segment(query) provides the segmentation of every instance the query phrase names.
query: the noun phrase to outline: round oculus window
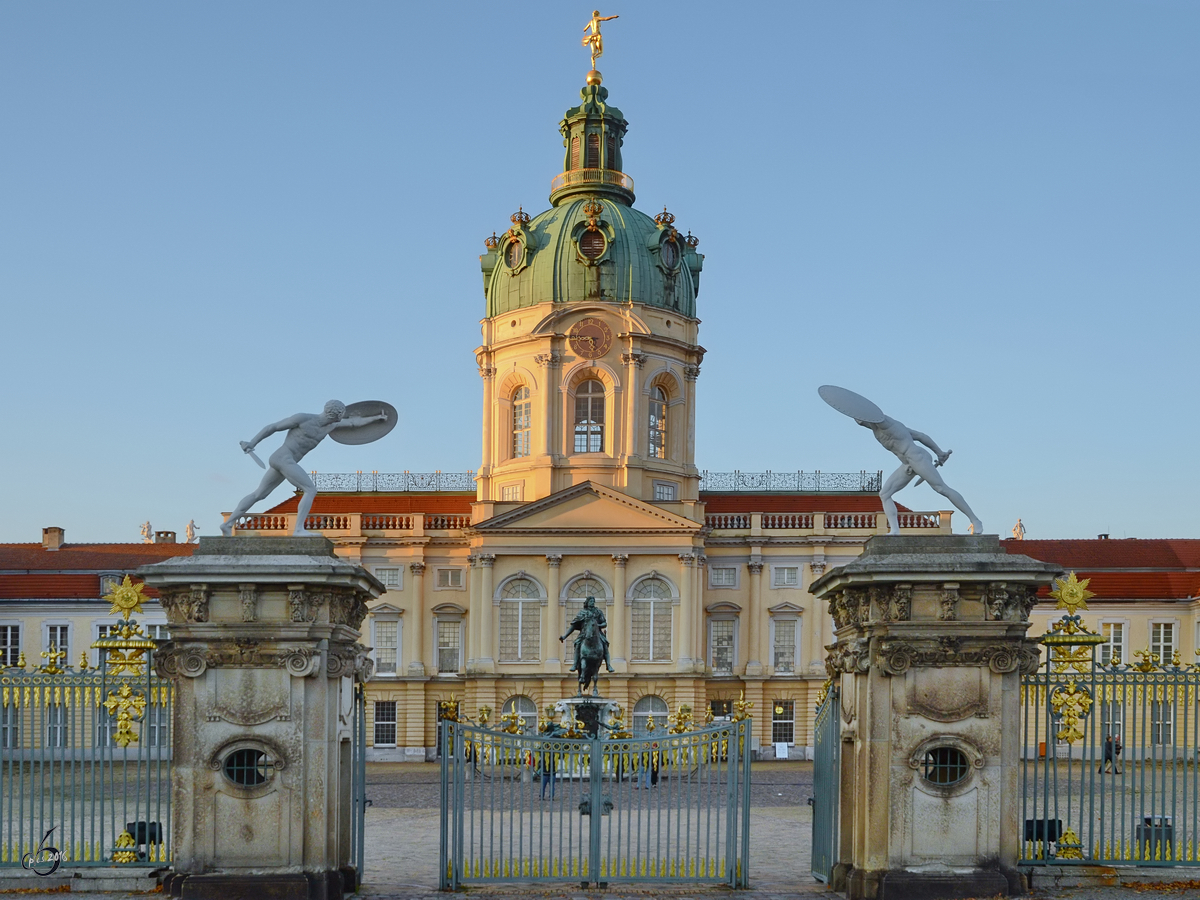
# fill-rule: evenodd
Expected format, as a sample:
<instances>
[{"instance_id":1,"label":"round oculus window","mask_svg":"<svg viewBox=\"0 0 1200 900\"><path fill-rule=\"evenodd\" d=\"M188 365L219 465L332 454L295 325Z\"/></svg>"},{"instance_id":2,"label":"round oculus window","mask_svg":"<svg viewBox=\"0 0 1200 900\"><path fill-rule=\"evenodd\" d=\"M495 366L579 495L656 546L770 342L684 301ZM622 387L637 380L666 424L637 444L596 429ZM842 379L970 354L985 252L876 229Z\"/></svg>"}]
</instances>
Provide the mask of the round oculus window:
<instances>
[{"instance_id":1,"label":"round oculus window","mask_svg":"<svg viewBox=\"0 0 1200 900\"><path fill-rule=\"evenodd\" d=\"M224 765L224 774L235 784L248 787L264 784L267 780L268 763L266 754L261 750L250 748L243 748L234 751L226 757Z\"/></svg>"},{"instance_id":2,"label":"round oculus window","mask_svg":"<svg viewBox=\"0 0 1200 900\"><path fill-rule=\"evenodd\" d=\"M506 262L509 268L515 269L520 265L523 259L524 249L520 241L513 240L506 246Z\"/></svg>"},{"instance_id":3,"label":"round oculus window","mask_svg":"<svg viewBox=\"0 0 1200 900\"><path fill-rule=\"evenodd\" d=\"M579 238L579 245L580 251L585 258L593 260L598 258L603 255L606 247L606 240L603 234L599 231L587 230Z\"/></svg>"},{"instance_id":4,"label":"round oculus window","mask_svg":"<svg viewBox=\"0 0 1200 900\"><path fill-rule=\"evenodd\" d=\"M669 240L662 243L660 250L660 258L664 266L668 269L675 269L679 261L679 252L677 242Z\"/></svg>"},{"instance_id":5,"label":"round oculus window","mask_svg":"<svg viewBox=\"0 0 1200 900\"><path fill-rule=\"evenodd\" d=\"M932 784L944 787L958 784L967 777L970 765L966 756L960 749L944 746L930 749L923 759L922 774L926 781Z\"/></svg>"}]
</instances>

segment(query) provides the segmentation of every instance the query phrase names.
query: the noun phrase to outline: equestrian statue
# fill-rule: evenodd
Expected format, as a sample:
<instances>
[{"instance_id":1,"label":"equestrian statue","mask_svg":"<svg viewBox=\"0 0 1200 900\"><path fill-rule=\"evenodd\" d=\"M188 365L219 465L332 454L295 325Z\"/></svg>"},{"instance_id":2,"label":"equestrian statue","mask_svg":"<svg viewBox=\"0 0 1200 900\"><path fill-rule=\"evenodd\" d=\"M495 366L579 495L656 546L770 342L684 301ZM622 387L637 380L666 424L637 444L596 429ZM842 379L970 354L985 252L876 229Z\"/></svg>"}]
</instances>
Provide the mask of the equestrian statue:
<instances>
[{"instance_id":1,"label":"equestrian statue","mask_svg":"<svg viewBox=\"0 0 1200 900\"><path fill-rule=\"evenodd\" d=\"M559 638L561 643L575 631L579 635L574 642L574 664L569 671L578 672L579 691L577 696L584 696L590 684L593 696L599 696L597 675L602 661L610 673L614 671L609 658L609 643L604 631L607 626L604 612L596 606L595 597L587 597L583 607L575 617L566 633Z\"/></svg>"}]
</instances>

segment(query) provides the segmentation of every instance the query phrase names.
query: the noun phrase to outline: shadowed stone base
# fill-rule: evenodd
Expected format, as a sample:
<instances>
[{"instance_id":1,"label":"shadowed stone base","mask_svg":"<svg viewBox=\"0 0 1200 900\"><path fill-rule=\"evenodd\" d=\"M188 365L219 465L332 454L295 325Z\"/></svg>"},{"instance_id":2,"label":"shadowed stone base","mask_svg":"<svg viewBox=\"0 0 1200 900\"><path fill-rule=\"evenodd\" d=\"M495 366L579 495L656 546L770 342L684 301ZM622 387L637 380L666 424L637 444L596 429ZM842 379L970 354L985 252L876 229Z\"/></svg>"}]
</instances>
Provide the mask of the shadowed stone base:
<instances>
[{"instance_id":1,"label":"shadowed stone base","mask_svg":"<svg viewBox=\"0 0 1200 900\"><path fill-rule=\"evenodd\" d=\"M183 900L283 900L341 900L344 894L355 889L353 881L346 883L343 871L334 870L326 872L267 875L245 875L223 874L190 875L176 874L164 883L164 890Z\"/></svg>"},{"instance_id":2,"label":"shadowed stone base","mask_svg":"<svg viewBox=\"0 0 1200 900\"><path fill-rule=\"evenodd\" d=\"M926 873L906 871L866 871L852 869L844 875L847 900L958 900L962 898L1008 896L1018 896L1026 893L1024 879L1017 871L986 870L960 873Z\"/></svg>"}]
</instances>

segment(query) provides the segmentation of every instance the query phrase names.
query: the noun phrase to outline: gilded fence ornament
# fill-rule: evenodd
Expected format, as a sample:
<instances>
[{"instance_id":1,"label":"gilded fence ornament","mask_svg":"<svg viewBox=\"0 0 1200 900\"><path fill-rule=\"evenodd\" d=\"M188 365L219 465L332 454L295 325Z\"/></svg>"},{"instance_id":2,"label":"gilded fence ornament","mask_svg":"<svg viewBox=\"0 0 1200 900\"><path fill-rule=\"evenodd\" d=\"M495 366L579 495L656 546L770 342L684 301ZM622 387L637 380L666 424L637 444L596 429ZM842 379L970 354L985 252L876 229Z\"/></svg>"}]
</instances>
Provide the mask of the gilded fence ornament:
<instances>
[{"instance_id":1,"label":"gilded fence ornament","mask_svg":"<svg viewBox=\"0 0 1200 900\"><path fill-rule=\"evenodd\" d=\"M40 656L48 661L44 665L40 667L40 671L46 674L62 674L65 670L57 664L67 656L66 651L58 650L53 648L46 651L41 652Z\"/></svg>"},{"instance_id":2,"label":"gilded fence ornament","mask_svg":"<svg viewBox=\"0 0 1200 900\"><path fill-rule=\"evenodd\" d=\"M742 691L738 700L734 702L731 720L736 722L745 720L750 718L750 711L755 704L751 701L746 701L744 695L744 691Z\"/></svg>"},{"instance_id":3,"label":"gilded fence ornament","mask_svg":"<svg viewBox=\"0 0 1200 900\"><path fill-rule=\"evenodd\" d=\"M1148 649L1147 650L1137 651L1134 655L1138 661L1133 666L1133 670L1143 673L1151 673L1159 670L1160 666L1159 656Z\"/></svg>"},{"instance_id":4,"label":"gilded fence ornament","mask_svg":"<svg viewBox=\"0 0 1200 900\"><path fill-rule=\"evenodd\" d=\"M1093 699L1087 691L1080 689L1075 680L1070 680L1065 687L1058 688L1051 697L1051 706L1062 719L1062 726L1056 734L1057 739L1072 744L1084 737L1084 733L1080 727L1081 720L1087 716L1093 703Z\"/></svg>"},{"instance_id":5,"label":"gilded fence ornament","mask_svg":"<svg viewBox=\"0 0 1200 900\"><path fill-rule=\"evenodd\" d=\"M1052 648L1052 666L1055 673L1060 674L1071 668L1081 674L1086 674L1090 670L1092 659L1092 651L1089 645L1077 646L1074 650L1064 646L1056 646Z\"/></svg>"},{"instance_id":6,"label":"gilded fence ornament","mask_svg":"<svg viewBox=\"0 0 1200 900\"><path fill-rule=\"evenodd\" d=\"M1068 616L1076 616L1078 609L1088 610L1086 600L1095 596L1094 592L1087 590L1090 579L1078 580L1075 572L1071 571L1066 578L1056 578L1056 588L1050 592L1050 598L1059 600L1056 609L1065 609Z\"/></svg>"},{"instance_id":7,"label":"gilded fence ornament","mask_svg":"<svg viewBox=\"0 0 1200 900\"><path fill-rule=\"evenodd\" d=\"M116 716L117 730L112 739L120 746L125 747L137 740L138 736L131 726L135 718L140 721L145 712L146 700L143 694L134 694L128 682L122 684L118 691L109 693L108 699L102 704L110 716Z\"/></svg>"}]
</instances>

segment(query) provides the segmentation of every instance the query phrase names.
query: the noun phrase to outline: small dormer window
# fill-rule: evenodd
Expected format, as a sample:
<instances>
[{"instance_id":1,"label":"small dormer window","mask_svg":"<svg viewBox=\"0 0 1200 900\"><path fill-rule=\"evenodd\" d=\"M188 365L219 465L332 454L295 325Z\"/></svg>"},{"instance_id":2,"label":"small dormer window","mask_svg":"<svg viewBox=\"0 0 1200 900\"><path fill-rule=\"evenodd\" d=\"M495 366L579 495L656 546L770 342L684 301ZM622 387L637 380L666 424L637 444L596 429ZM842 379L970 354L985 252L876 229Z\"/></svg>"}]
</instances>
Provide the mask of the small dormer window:
<instances>
[{"instance_id":1,"label":"small dormer window","mask_svg":"<svg viewBox=\"0 0 1200 900\"><path fill-rule=\"evenodd\" d=\"M515 269L519 267L523 259L523 246L519 240L511 240L506 247L506 263L510 269Z\"/></svg>"},{"instance_id":2,"label":"small dormer window","mask_svg":"<svg viewBox=\"0 0 1200 900\"><path fill-rule=\"evenodd\" d=\"M588 259L594 260L603 255L606 245L606 240L602 232L589 230L584 232L579 239L579 244L580 252Z\"/></svg>"},{"instance_id":3,"label":"small dormer window","mask_svg":"<svg viewBox=\"0 0 1200 900\"><path fill-rule=\"evenodd\" d=\"M660 252L660 258L664 267L670 270L675 269L679 261L679 249L677 243L672 240L667 240L661 245Z\"/></svg>"}]
</instances>

